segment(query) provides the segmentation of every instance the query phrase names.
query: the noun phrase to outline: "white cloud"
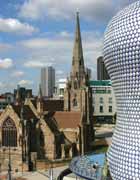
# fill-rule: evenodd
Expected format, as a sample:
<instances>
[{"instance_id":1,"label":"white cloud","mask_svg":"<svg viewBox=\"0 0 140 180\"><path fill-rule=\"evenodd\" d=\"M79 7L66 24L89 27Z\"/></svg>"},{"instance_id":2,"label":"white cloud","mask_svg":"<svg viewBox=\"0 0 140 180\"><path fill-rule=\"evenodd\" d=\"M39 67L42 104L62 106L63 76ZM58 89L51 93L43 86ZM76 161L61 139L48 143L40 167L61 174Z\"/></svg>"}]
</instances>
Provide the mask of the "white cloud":
<instances>
[{"instance_id":1,"label":"white cloud","mask_svg":"<svg viewBox=\"0 0 140 180\"><path fill-rule=\"evenodd\" d=\"M22 80L17 83L21 86L28 86L33 84L33 82L29 80Z\"/></svg>"},{"instance_id":2,"label":"white cloud","mask_svg":"<svg viewBox=\"0 0 140 180\"><path fill-rule=\"evenodd\" d=\"M46 52L48 50L46 49L54 48L52 49L63 48L61 47L65 48L68 44L68 47L70 42L68 41L70 40L57 38L52 39L46 38L33 38L35 39L26 40L21 42L21 46L22 45L26 48L37 50L35 49L45 49Z\"/></svg>"},{"instance_id":3,"label":"white cloud","mask_svg":"<svg viewBox=\"0 0 140 180\"><path fill-rule=\"evenodd\" d=\"M24 64L25 67L34 68L40 68L44 67L51 66L54 64L52 63L46 62L42 62L30 60Z\"/></svg>"},{"instance_id":4,"label":"white cloud","mask_svg":"<svg viewBox=\"0 0 140 180\"><path fill-rule=\"evenodd\" d=\"M7 19L0 18L0 32L16 33L17 34L25 34L29 35L37 31L37 29L30 25L29 24L20 22L18 19L9 18Z\"/></svg>"},{"instance_id":5,"label":"white cloud","mask_svg":"<svg viewBox=\"0 0 140 180\"><path fill-rule=\"evenodd\" d=\"M24 73L23 71L17 71L13 72L12 76L15 77L21 77L25 74Z\"/></svg>"},{"instance_id":6,"label":"white cloud","mask_svg":"<svg viewBox=\"0 0 140 180\"><path fill-rule=\"evenodd\" d=\"M4 58L6 59L0 59L0 69L7 69L12 67L13 65L13 60L9 58Z\"/></svg>"},{"instance_id":7,"label":"white cloud","mask_svg":"<svg viewBox=\"0 0 140 180\"><path fill-rule=\"evenodd\" d=\"M134 0L108 0L82 0L60 0L62 1L54 0L25 0L25 1L21 7L20 12L20 16L27 18L30 18L36 20L36 19L40 19L48 17L56 19L68 19L72 17L78 9L84 18L89 19L91 19L95 21L103 22L109 19L117 11L126 5L132 3L130 2L134 2Z\"/></svg>"},{"instance_id":8,"label":"white cloud","mask_svg":"<svg viewBox=\"0 0 140 180\"><path fill-rule=\"evenodd\" d=\"M65 37L63 38L68 38L72 35L66 31L62 31L61 33L60 31L60 36Z\"/></svg>"},{"instance_id":9,"label":"white cloud","mask_svg":"<svg viewBox=\"0 0 140 180\"><path fill-rule=\"evenodd\" d=\"M9 50L12 49L12 45L5 43L0 43L0 52L4 52Z\"/></svg>"},{"instance_id":10,"label":"white cloud","mask_svg":"<svg viewBox=\"0 0 140 180\"><path fill-rule=\"evenodd\" d=\"M4 88L5 86L3 82L0 82L0 88Z\"/></svg>"},{"instance_id":11,"label":"white cloud","mask_svg":"<svg viewBox=\"0 0 140 180\"><path fill-rule=\"evenodd\" d=\"M24 49L26 55L27 55L25 59L24 60L24 66L28 67L29 68L40 68L46 66L53 65L56 70L57 78L60 77L68 77L71 69L72 58L73 54L74 39L73 34L69 34L69 38L64 38L64 37L60 35L62 33L59 33L59 36L51 36L51 38L34 38L24 41L20 42L20 45L22 45L22 49ZM94 31L84 31L82 32L83 46L83 51L85 63L85 66L92 67L94 74L94 78L96 75L96 61L97 57L101 55L102 49L102 39L103 35L101 33Z\"/></svg>"},{"instance_id":12,"label":"white cloud","mask_svg":"<svg viewBox=\"0 0 140 180\"><path fill-rule=\"evenodd\" d=\"M0 82L0 92L2 93L7 92L7 89L11 90L11 89L15 88L16 84L10 81L11 82L2 81L4 82Z\"/></svg>"},{"instance_id":13,"label":"white cloud","mask_svg":"<svg viewBox=\"0 0 140 180\"><path fill-rule=\"evenodd\" d=\"M64 73L65 72L61 70L57 70L56 73L56 75L63 75Z\"/></svg>"}]
</instances>

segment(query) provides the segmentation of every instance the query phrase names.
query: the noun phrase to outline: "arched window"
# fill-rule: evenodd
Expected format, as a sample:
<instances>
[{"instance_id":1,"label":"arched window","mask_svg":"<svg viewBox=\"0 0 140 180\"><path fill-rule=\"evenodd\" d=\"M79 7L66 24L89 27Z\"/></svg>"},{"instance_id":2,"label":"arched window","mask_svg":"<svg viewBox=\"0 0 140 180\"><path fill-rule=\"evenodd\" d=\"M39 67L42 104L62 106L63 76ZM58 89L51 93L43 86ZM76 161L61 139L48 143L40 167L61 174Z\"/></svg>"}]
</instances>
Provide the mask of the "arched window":
<instances>
[{"instance_id":1,"label":"arched window","mask_svg":"<svg viewBox=\"0 0 140 180\"><path fill-rule=\"evenodd\" d=\"M15 124L12 119L9 118L5 120L2 126L2 146L4 146L8 147L8 146L12 147L16 147L17 145L17 130Z\"/></svg>"},{"instance_id":2,"label":"arched window","mask_svg":"<svg viewBox=\"0 0 140 180\"><path fill-rule=\"evenodd\" d=\"M75 79L74 84L74 89L77 89L77 81Z\"/></svg>"},{"instance_id":3,"label":"arched window","mask_svg":"<svg viewBox=\"0 0 140 180\"><path fill-rule=\"evenodd\" d=\"M76 98L74 98L73 101L73 107L79 106L78 105Z\"/></svg>"}]
</instances>

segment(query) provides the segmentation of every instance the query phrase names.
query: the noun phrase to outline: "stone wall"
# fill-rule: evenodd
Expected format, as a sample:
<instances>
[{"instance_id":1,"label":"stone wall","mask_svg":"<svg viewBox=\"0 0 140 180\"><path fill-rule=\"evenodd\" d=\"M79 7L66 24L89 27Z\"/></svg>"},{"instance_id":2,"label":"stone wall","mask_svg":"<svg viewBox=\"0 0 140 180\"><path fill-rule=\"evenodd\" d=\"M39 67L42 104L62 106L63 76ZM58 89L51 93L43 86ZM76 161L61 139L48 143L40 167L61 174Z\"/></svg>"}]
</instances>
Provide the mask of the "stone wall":
<instances>
[{"instance_id":1,"label":"stone wall","mask_svg":"<svg viewBox=\"0 0 140 180\"><path fill-rule=\"evenodd\" d=\"M17 168L20 172L22 169L22 164L23 166L22 161L22 154L20 149L14 148L10 148L10 152L11 166L13 171L15 171ZM6 171L8 170L9 156L9 149L7 148L1 148L0 151L0 171Z\"/></svg>"}]
</instances>

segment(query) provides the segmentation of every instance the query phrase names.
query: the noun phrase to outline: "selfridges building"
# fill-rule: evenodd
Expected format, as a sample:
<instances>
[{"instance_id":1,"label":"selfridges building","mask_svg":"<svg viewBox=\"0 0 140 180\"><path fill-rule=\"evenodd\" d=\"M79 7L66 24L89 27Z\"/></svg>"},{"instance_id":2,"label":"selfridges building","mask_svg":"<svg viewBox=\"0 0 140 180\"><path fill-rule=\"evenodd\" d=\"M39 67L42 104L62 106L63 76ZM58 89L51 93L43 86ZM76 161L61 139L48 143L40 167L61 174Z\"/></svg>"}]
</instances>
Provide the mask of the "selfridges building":
<instances>
[{"instance_id":1,"label":"selfridges building","mask_svg":"<svg viewBox=\"0 0 140 180\"><path fill-rule=\"evenodd\" d=\"M107 28L105 33L104 42L104 58L105 64L111 78L113 85L115 93L117 105L117 122L116 127L111 145L108 152L108 159L110 171L112 176L113 180L140 180L140 1L132 4L121 11L112 19Z\"/></svg>"}]
</instances>

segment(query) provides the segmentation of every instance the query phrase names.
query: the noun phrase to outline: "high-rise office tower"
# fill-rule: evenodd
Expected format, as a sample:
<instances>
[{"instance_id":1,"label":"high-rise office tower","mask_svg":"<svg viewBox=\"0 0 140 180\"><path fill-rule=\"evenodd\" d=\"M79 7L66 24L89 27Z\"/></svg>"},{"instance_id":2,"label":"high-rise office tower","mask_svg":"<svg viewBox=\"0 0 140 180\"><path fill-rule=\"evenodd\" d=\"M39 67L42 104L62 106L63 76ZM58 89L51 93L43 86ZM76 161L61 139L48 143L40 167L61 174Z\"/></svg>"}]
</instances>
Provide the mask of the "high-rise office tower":
<instances>
[{"instance_id":1,"label":"high-rise office tower","mask_svg":"<svg viewBox=\"0 0 140 180\"><path fill-rule=\"evenodd\" d=\"M92 79L92 70L90 68L86 68L86 72L90 81L91 77Z\"/></svg>"},{"instance_id":2,"label":"high-rise office tower","mask_svg":"<svg viewBox=\"0 0 140 180\"><path fill-rule=\"evenodd\" d=\"M110 78L106 69L105 65L104 64L103 58L101 55L97 60L97 80L106 80L110 79Z\"/></svg>"},{"instance_id":3,"label":"high-rise office tower","mask_svg":"<svg viewBox=\"0 0 140 180\"><path fill-rule=\"evenodd\" d=\"M43 96L52 97L55 90L55 69L53 67L49 66L50 67L42 68L41 69L41 86L42 94Z\"/></svg>"}]
</instances>

